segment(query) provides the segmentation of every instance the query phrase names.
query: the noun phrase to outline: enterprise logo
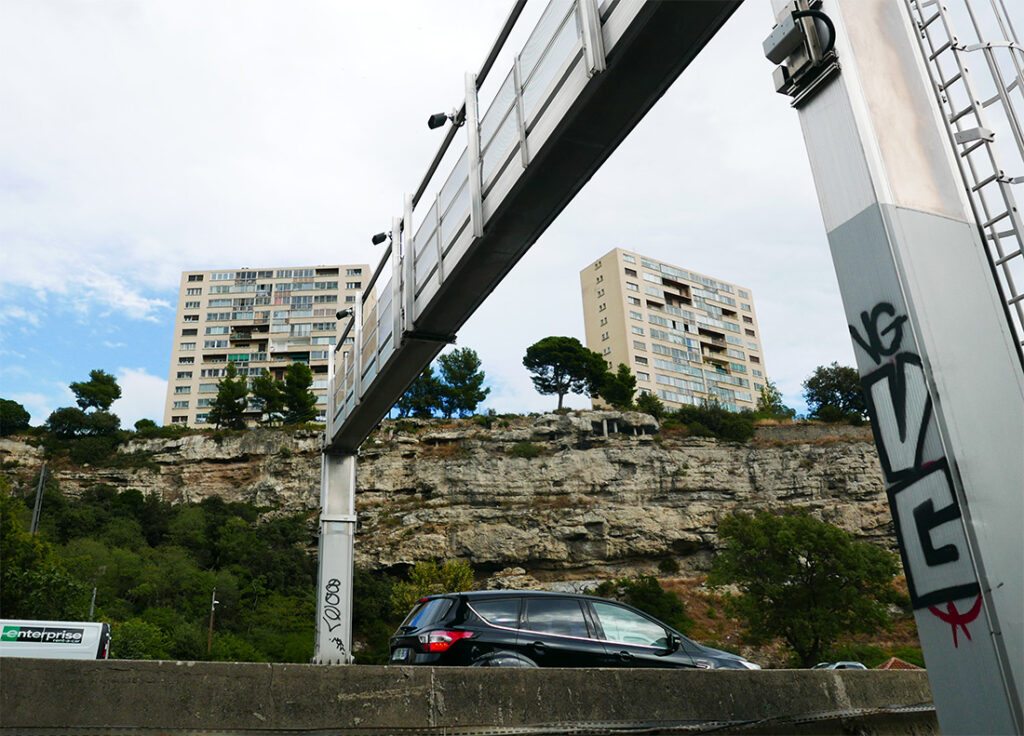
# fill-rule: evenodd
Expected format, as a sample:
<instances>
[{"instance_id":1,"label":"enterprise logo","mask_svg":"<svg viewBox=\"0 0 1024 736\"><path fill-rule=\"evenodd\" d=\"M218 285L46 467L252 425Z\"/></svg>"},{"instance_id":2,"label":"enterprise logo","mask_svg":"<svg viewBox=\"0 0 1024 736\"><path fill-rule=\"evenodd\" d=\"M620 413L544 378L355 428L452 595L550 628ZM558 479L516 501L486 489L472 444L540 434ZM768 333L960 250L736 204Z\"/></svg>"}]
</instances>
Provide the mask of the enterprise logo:
<instances>
[{"instance_id":1,"label":"enterprise logo","mask_svg":"<svg viewBox=\"0 0 1024 736\"><path fill-rule=\"evenodd\" d=\"M84 629L80 628L21 626L4 625L0 637L0 642L6 643L17 642L48 644L78 644L82 642Z\"/></svg>"}]
</instances>

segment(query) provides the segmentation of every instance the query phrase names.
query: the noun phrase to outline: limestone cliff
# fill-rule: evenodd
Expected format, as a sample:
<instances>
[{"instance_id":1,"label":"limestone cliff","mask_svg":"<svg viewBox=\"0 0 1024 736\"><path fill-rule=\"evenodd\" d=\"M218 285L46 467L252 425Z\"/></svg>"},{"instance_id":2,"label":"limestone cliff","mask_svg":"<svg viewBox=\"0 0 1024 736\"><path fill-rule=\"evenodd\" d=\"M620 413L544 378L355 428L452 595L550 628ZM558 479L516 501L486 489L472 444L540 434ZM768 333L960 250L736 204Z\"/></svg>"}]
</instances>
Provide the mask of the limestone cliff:
<instances>
[{"instance_id":1,"label":"limestone cliff","mask_svg":"<svg viewBox=\"0 0 1024 736\"><path fill-rule=\"evenodd\" d=\"M662 432L652 418L638 413L584 412L534 417L454 422L388 421L364 445L359 462L357 563L376 568L398 568L426 558L465 558L484 574L517 565L541 580L570 579L654 569L661 560L676 559L684 573L705 570L715 544L718 519L735 509L754 510L800 505L860 536L894 549L891 522L874 445L866 428L816 426L761 427L753 440L745 445ZM196 501L212 495L290 511L307 510L313 520L319 499L320 439L316 433L257 430L239 434L210 432L171 439L134 440L120 449L119 467L59 467L54 470L65 493L74 494L97 482L158 494L171 501ZM23 488L42 462L42 453L27 444L0 439L2 470Z\"/></svg>"}]
</instances>

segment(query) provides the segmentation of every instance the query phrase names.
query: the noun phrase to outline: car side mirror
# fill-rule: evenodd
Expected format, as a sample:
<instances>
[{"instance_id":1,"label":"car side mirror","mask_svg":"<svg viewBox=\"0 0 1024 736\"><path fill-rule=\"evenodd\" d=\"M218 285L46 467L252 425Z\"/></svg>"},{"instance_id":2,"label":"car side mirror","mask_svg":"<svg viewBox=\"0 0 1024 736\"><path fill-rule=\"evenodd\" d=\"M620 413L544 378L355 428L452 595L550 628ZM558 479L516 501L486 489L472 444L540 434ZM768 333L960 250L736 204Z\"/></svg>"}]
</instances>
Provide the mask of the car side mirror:
<instances>
[{"instance_id":1,"label":"car side mirror","mask_svg":"<svg viewBox=\"0 0 1024 736\"><path fill-rule=\"evenodd\" d=\"M668 653L673 653L679 650L682 644L682 638L673 633L668 633L668 641L667 645Z\"/></svg>"}]
</instances>

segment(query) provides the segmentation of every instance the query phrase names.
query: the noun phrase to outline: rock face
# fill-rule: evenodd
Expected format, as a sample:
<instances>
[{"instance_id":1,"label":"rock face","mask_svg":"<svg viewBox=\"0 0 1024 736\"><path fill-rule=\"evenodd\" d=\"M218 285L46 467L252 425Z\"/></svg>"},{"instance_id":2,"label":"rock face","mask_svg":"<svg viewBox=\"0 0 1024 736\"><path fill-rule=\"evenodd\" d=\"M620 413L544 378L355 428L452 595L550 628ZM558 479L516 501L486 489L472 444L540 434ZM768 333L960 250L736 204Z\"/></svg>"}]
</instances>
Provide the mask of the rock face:
<instances>
[{"instance_id":1,"label":"rock face","mask_svg":"<svg viewBox=\"0 0 1024 736\"><path fill-rule=\"evenodd\" d=\"M645 414L613 412L584 412L509 419L478 418L479 422L389 421L362 446L357 471L359 526L356 545L357 563L374 568L400 568L424 559L457 557L468 560L479 572L492 573L511 567L542 581L651 570L673 559L686 574L706 570L715 546L718 521L732 511L801 506L863 538L894 549L895 541L875 449L867 428L816 426L762 427L747 445L659 432L658 423ZM213 496L315 515L319 501L320 437L316 433L258 430L219 438L201 433L172 440L137 440L121 448L118 468L61 468L56 472L64 493L75 494L98 482L158 495L178 503ZM4 439L0 451L5 473L24 486L43 459L36 449Z\"/></svg>"}]
</instances>

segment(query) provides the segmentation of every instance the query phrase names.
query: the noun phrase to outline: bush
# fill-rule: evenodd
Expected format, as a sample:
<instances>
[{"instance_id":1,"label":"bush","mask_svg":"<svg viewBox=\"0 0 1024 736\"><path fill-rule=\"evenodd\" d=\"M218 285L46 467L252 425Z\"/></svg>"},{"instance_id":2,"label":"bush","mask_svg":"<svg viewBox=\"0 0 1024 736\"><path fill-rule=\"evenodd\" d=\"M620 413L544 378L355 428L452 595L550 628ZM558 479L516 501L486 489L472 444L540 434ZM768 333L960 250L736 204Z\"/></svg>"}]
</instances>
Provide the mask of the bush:
<instances>
[{"instance_id":1,"label":"bush","mask_svg":"<svg viewBox=\"0 0 1024 736\"><path fill-rule=\"evenodd\" d=\"M451 560L440 566L434 561L417 562L409 573L409 580L395 584L391 596L392 611L394 615L404 617L412 608L416 601L424 596L463 591L471 589L474 581L472 568L466 561Z\"/></svg>"},{"instance_id":2,"label":"bush","mask_svg":"<svg viewBox=\"0 0 1024 736\"><path fill-rule=\"evenodd\" d=\"M97 465L102 464L114 454L119 443L117 437L107 436L88 436L74 439L69 446L69 455L74 462L80 465L88 464Z\"/></svg>"},{"instance_id":3,"label":"bush","mask_svg":"<svg viewBox=\"0 0 1024 736\"><path fill-rule=\"evenodd\" d=\"M668 575L677 575L680 571L680 566L678 561L674 558L669 557L662 560L658 563L658 568L661 573Z\"/></svg>"},{"instance_id":4,"label":"bush","mask_svg":"<svg viewBox=\"0 0 1024 736\"><path fill-rule=\"evenodd\" d=\"M510 453L513 457L529 459L535 458L539 456L543 453L543 448L528 441L517 442L510 450Z\"/></svg>"}]
</instances>

